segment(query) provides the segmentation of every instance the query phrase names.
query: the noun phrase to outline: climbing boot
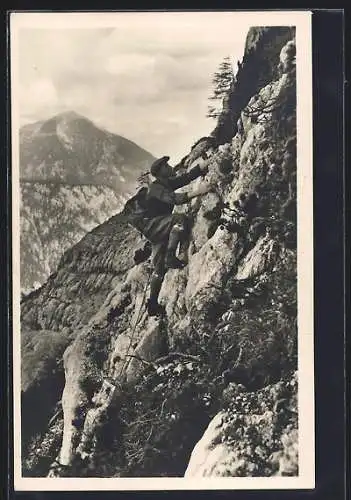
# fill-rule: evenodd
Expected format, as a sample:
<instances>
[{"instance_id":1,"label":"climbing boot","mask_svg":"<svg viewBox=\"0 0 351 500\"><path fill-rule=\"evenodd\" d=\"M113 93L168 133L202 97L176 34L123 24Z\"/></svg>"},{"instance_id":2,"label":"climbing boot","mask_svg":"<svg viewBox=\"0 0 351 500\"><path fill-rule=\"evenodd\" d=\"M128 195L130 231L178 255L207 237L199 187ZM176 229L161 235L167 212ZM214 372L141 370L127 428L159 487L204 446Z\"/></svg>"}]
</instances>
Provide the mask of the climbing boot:
<instances>
[{"instance_id":1,"label":"climbing boot","mask_svg":"<svg viewBox=\"0 0 351 500\"><path fill-rule=\"evenodd\" d=\"M160 316L165 315L166 311L165 312L165 307L160 304L156 301L151 298L147 301L147 307L148 315L151 316Z\"/></svg>"},{"instance_id":2,"label":"climbing boot","mask_svg":"<svg viewBox=\"0 0 351 500\"><path fill-rule=\"evenodd\" d=\"M172 269L182 269L186 266L186 262L183 261L179 259L173 255L167 255L165 260L165 264L167 268Z\"/></svg>"}]
</instances>

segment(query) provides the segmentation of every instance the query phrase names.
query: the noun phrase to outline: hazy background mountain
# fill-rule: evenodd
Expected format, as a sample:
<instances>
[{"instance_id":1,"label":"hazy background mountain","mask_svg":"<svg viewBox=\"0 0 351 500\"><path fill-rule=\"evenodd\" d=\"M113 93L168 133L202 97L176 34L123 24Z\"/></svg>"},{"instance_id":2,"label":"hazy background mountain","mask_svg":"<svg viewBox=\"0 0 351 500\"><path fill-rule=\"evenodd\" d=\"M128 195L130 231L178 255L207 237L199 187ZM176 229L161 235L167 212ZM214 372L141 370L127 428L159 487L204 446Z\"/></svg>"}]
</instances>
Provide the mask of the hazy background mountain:
<instances>
[{"instance_id":1,"label":"hazy background mountain","mask_svg":"<svg viewBox=\"0 0 351 500\"><path fill-rule=\"evenodd\" d=\"M154 158L151 154L127 139L96 127L91 121L72 111L57 115L50 119L23 126L20 130L20 178L21 200L21 289L26 291L38 286L55 270L61 256L65 250L81 239L83 235L118 211L135 188L137 179L141 173L147 170Z\"/></svg>"}]
</instances>

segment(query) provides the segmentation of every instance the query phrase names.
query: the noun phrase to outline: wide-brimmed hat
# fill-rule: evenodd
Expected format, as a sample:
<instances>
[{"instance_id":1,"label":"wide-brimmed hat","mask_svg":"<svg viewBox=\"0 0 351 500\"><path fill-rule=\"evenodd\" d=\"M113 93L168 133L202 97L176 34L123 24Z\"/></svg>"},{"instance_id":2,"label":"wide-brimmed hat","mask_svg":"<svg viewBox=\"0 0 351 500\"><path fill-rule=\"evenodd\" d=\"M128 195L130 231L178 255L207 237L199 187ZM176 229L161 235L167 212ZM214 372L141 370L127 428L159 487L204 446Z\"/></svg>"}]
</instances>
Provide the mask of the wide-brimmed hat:
<instances>
[{"instance_id":1,"label":"wide-brimmed hat","mask_svg":"<svg viewBox=\"0 0 351 500\"><path fill-rule=\"evenodd\" d=\"M156 160L155 160L151 166L150 171L153 176L156 176L158 173L161 166L169 161L170 157L168 156L164 156L160 158Z\"/></svg>"}]
</instances>

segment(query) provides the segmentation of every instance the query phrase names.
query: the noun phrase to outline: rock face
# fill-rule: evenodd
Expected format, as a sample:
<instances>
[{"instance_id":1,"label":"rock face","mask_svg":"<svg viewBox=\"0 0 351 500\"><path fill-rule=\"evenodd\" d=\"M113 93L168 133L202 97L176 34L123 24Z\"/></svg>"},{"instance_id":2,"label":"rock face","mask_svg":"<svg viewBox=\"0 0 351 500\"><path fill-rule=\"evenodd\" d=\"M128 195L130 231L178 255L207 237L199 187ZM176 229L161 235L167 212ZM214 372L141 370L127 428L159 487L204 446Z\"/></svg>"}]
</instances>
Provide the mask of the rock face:
<instances>
[{"instance_id":1,"label":"rock face","mask_svg":"<svg viewBox=\"0 0 351 500\"><path fill-rule=\"evenodd\" d=\"M244 391L234 383L230 383L223 394L229 405L228 409L217 414L215 418L211 421L202 438L196 445L192 453L185 475L190 478L220 476L254 476L259 477L279 475L294 476L298 474L297 418L296 375L290 380L283 381L252 393ZM271 453L275 445L280 451Z\"/></svg>"},{"instance_id":2,"label":"rock face","mask_svg":"<svg viewBox=\"0 0 351 500\"><path fill-rule=\"evenodd\" d=\"M153 156L129 140L100 129L87 119L73 112L67 112L45 121L24 126L20 131L21 223L21 289L26 292L41 285L56 268L60 258L65 250L77 243L85 234L120 210L126 200L135 188L137 179L149 166L153 160Z\"/></svg>"},{"instance_id":3,"label":"rock face","mask_svg":"<svg viewBox=\"0 0 351 500\"><path fill-rule=\"evenodd\" d=\"M28 335L51 331L62 333L66 349L56 371L49 375L52 383L62 387L59 409L54 404L45 410L46 426L26 429L24 452L24 475L120 477L125 476L249 476L294 475L298 474L296 398L297 341L296 320L296 231L295 74L292 32L287 28L284 37L277 37L275 66L280 65L279 55L283 48L280 77L272 77L255 96L250 96L240 115L242 127L225 145L208 143L209 165L208 178L216 182L216 191L181 208L193 221L188 254L188 264L182 271L168 270L159 297L166 308L167 317L151 318L144 311L152 270L149 261L134 264L134 252L144 244L143 238L117 215L97 227L64 254L57 270L39 290L32 293L22 301L22 329ZM23 415L32 414L26 388L34 384L32 398L39 395L42 382L38 374L35 384L28 380L22 392L26 404ZM199 160L193 150L178 168L189 169ZM49 352L48 365L60 349ZM256 44L256 61L260 56L261 44ZM244 208L238 213L239 201ZM275 41L273 28L271 43Z\"/></svg>"},{"instance_id":4,"label":"rock face","mask_svg":"<svg viewBox=\"0 0 351 500\"><path fill-rule=\"evenodd\" d=\"M259 93L259 91L269 83L279 77L280 67L279 62L280 50L288 41L294 39L294 28L280 27L251 27L248 33L245 46L245 51L242 63L239 66L232 89L224 103L223 110L219 118L217 126L214 130L212 135L222 144L230 140L240 127L241 115L242 111L247 105L250 99Z\"/></svg>"},{"instance_id":5,"label":"rock face","mask_svg":"<svg viewBox=\"0 0 351 500\"><path fill-rule=\"evenodd\" d=\"M61 183L21 181L21 207L20 211L21 225L21 287L24 293L40 286L56 268L64 250L68 249L96 226L102 223L114 213L120 210L123 200L110 187L94 185L69 185Z\"/></svg>"}]
</instances>

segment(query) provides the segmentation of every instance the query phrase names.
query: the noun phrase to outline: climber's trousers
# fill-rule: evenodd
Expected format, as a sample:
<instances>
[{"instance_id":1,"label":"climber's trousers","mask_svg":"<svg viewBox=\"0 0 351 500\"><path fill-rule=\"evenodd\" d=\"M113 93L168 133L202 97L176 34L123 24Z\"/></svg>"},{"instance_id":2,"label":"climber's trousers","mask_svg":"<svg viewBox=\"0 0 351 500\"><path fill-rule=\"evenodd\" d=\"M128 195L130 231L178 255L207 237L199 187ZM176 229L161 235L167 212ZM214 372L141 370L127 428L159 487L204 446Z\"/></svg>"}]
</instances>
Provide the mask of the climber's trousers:
<instances>
[{"instance_id":1,"label":"climber's trousers","mask_svg":"<svg viewBox=\"0 0 351 500\"><path fill-rule=\"evenodd\" d=\"M170 256L175 257L176 252L179 244L183 244L186 239L186 228L184 222L180 220L176 223L173 226L170 232L169 237L167 248L167 254Z\"/></svg>"},{"instance_id":2,"label":"climber's trousers","mask_svg":"<svg viewBox=\"0 0 351 500\"><path fill-rule=\"evenodd\" d=\"M164 277L164 274L160 275L155 272L154 272L151 279L150 288L150 300L153 302L157 303L158 301L159 294L161 289Z\"/></svg>"},{"instance_id":3,"label":"climber's trousers","mask_svg":"<svg viewBox=\"0 0 351 500\"><path fill-rule=\"evenodd\" d=\"M174 214L167 219L170 221L168 234L164 234L162 240L159 242L152 242L152 261L154 270L150 286L150 298L157 301L158 297L166 271L165 262L167 253L175 255L179 244L181 253L187 249L189 228L189 222L186 216L182 214ZM151 239L153 235L149 238Z\"/></svg>"},{"instance_id":4,"label":"climber's trousers","mask_svg":"<svg viewBox=\"0 0 351 500\"><path fill-rule=\"evenodd\" d=\"M166 271L165 264L165 260L167 252L171 252L175 253L179 244L180 244L180 251L184 251L187 245L190 224L187 217L182 214L174 214L167 217L168 223L168 228L167 232L164 230L161 238L161 231L158 232L157 237L155 233L147 236L152 245L152 260L155 273L160 276L164 275ZM159 225L161 226L161 221Z\"/></svg>"}]
</instances>

